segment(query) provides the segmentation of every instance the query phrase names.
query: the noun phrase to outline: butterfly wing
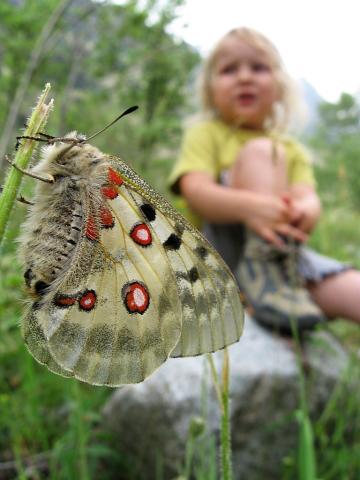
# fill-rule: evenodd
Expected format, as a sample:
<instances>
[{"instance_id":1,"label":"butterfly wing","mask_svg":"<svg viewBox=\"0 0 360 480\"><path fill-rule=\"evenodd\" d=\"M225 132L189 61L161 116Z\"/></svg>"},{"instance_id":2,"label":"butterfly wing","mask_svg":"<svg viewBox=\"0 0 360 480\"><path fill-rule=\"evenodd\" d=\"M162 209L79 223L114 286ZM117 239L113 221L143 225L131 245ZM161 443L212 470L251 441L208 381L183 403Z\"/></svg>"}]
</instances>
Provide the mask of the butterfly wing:
<instances>
[{"instance_id":1,"label":"butterfly wing","mask_svg":"<svg viewBox=\"0 0 360 480\"><path fill-rule=\"evenodd\" d=\"M191 225L159 194L154 190L126 164L117 158L110 157L112 168L117 171L123 179L126 186L125 192L127 201L137 206L138 210L142 211L153 236L158 238L158 242L166 254L175 278L182 311L182 329L179 341L171 356L191 356L218 350L239 340L242 333L244 314L236 282L231 272L220 256L196 228Z\"/></svg>"},{"instance_id":2,"label":"butterfly wing","mask_svg":"<svg viewBox=\"0 0 360 480\"><path fill-rule=\"evenodd\" d=\"M156 238L149 243L144 236L148 232L140 229L144 222L139 211L122 197L120 188L112 184L112 192L117 191L115 197L106 190L102 206L85 205L89 198L88 194L83 197L84 210L88 212L82 230L82 234L69 270L52 291L31 307L23 322L23 331L28 348L39 361L54 371L57 365L59 370L91 384L117 385L140 382L149 375L167 359L177 343L181 330L181 306L170 265ZM95 208L101 209L97 222Z\"/></svg>"},{"instance_id":3,"label":"butterfly wing","mask_svg":"<svg viewBox=\"0 0 360 480\"><path fill-rule=\"evenodd\" d=\"M26 321L22 322L22 334L28 349L37 361L41 364L47 366L48 369L54 373L58 374L65 377L72 377L73 373L60 367L53 358L49 350L48 344L46 339L37 319L39 313L36 313L36 307L35 309L31 309L26 317Z\"/></svg>"},{"instance_id":4,"label":"butterfly wing","mask_svg":"<svg viewBox=\"0 0 360 480\"><path fill-rule=\"evenodd\" d=\"M194 228L156 192L128 166L116 158L105 157L111 166L110 183L103 188L101 198L95 201L93 192L84 192L81 201L83 209L86 213L81 229L81 235L68 271L55 282L51 291L29 309L23 323L23 334L28 347L34 357L56 373L77 378L92 384L117 386L123 384L140 382L154 371L170 356L186 356L215 351L237 341L242 333L243 323L243 310L234 278L222 259L198 231Z\"/></svg>"}]
</instances>

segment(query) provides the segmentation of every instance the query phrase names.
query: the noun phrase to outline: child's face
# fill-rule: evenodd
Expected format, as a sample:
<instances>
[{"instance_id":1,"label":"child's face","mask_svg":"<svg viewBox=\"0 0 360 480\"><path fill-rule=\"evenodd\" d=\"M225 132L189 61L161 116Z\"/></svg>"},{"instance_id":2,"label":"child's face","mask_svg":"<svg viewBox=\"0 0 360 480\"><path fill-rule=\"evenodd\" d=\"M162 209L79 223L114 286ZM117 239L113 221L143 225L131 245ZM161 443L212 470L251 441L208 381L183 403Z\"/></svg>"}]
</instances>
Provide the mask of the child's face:
<instances>
[{"instance_id":1,"label":"child's face","mask_svg":"<svg viewBox=\"0 0 360 480\"><path fill-rule=\"evenodd\" d=\"M213 104L222 119L227 122L255 129L262 129L264 121L271 111L273 103L278 99L279 89L272 69L265 53L248 45L237 38L230 38L225 41L214 65L211 86L211 91Z\"/></svg>"}]
</instances>

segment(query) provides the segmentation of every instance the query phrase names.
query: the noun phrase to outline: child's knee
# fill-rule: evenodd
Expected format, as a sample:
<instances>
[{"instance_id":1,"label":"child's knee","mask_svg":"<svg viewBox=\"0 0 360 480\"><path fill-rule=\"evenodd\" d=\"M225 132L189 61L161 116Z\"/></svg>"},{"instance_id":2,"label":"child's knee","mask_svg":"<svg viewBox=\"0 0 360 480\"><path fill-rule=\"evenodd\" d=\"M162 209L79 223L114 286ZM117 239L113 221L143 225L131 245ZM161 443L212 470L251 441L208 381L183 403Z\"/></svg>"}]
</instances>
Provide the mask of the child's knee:
<instances>
[{"instance_id":1,"label":"child's knee","mask_svg":"<svg viewBox=\"0 0 360 480\"><path fill-rule=\"evenodd\" d=\"M263 167L265 162L269 163L273 165L285 162L285 150L283 145L279 144L268 138L264 137L258 137L260 138L253 139L247 142L241 149L235 161L243 163L249 160L254 166L254 163L261 163Z\"/></svg>"},{"instance_id":2,"label":"child's knee","mask_svg":"<svg viewBox=\"0 0 360 480\"><path fill-rule=\"evenodd\" d=\"M277 192L284 191L287 187L287 170L285 152L284 147L265 137L260 137L249 141L242 147L233 166L229 172L229 185L236 188L246 188L266 193L269 192Z\"/></svg>"}]
</instances>

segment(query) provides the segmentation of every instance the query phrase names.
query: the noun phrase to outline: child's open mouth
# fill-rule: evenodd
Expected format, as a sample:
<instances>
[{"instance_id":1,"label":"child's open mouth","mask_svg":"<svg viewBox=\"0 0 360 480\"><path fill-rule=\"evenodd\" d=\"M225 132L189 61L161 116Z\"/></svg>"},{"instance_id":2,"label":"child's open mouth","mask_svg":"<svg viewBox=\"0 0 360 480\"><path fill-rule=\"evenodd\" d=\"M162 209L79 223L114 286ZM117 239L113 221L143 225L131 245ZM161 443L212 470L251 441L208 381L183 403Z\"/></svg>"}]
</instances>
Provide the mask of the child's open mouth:
<instances>
[{"instance_id":1,"label":"child's open mouth","mask_svg":"<svg viewBox=\"0 0 360 480\"><path fill-rule=\"evenodd\" d=\"M244 106L252 105L255 102L256 98L255 94L245 93L244 94L240 94L237 98L239 103Z\"/></svg>"}]
</instances>

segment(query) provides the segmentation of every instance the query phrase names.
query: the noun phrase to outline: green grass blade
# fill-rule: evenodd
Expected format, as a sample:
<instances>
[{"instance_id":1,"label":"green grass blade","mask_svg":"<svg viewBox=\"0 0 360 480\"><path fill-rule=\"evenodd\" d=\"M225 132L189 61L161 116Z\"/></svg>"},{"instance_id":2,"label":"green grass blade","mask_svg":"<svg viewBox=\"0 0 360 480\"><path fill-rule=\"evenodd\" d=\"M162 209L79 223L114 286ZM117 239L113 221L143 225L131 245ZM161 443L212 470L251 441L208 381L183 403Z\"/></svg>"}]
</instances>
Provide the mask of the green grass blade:
<instances>
[{"instance_id":1,"label":"green grass blade","mask_svg":"<svg viewBox=\"0 0 360 480\"><path fill-rule=\"evenodd\" d=\"M298 458L298 468L299 480L316 480L316 464L314 444L314 438L312 424L308 416L303 411L299 410L296 415L299 425L299 435Z\"/></svg>"}]
</instances>

